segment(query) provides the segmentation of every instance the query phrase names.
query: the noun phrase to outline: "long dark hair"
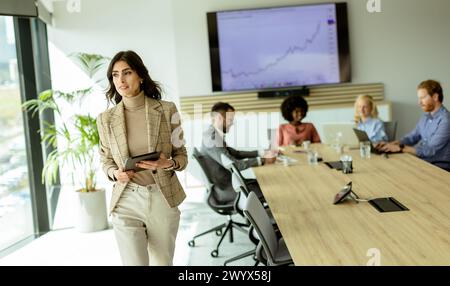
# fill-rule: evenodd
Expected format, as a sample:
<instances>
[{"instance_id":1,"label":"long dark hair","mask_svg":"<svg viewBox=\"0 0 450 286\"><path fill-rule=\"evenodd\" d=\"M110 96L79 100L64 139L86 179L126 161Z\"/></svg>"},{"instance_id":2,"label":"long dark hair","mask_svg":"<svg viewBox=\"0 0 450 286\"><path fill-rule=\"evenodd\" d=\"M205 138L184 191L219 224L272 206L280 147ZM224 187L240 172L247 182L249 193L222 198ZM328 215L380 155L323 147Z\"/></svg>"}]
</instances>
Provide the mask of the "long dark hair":
<instances>
[{"instance_id":1,"label":"long dark hair","mask_svg":"<svg viewBox=\"0 0 450 286\"><path fill-rule=\"evenodd\" d=\"M133 51L130 50L126 51L121 51L116 54L112 59L109 65L107 72L107 76L109 83L109 87L106 93L107 101L117 105L122 100L122 96L118 93L114 85L113 80L112 71L115 63L119 61L125 61L129 65L132 70L134 70L143 81L140 87L142 91L144 91L145 96L158 100L162 99L161 98L162 91L159 83L152 80L147 69L139 55Z\"/></svg>"}]
</instances>

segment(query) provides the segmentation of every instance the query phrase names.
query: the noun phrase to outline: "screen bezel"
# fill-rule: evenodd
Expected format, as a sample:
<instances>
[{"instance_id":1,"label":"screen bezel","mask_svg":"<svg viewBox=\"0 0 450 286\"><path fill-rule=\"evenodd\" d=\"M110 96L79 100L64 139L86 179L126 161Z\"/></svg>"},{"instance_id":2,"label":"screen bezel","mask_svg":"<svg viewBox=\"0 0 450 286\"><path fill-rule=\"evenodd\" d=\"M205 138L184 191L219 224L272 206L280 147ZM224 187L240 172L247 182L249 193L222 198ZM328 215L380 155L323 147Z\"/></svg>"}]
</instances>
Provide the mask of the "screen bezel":
<instances>
[{"instance_id":1,"label":"screen bezel","mask_svg":"<svg viewBox=\"0 0 450 286\"><path fill-rule=\"evenodd\" d=\"M307 85L309 86L330 85L349 82L351 81L351 74L350 51L348 26L347 3L339 2L337 3L331 3L309 4L299 5L281 6L260 8L248 9L231 10L211 12L207 12L207 22L209 42L210 64L212 88L212 92L233 92L254 90L256 91L279 90L275 88L253 89L253 88L228 91L224 91L222 87L220 56L220 51L217 20L217 13L241 11L251 11L277 8L292 7L315 6L327 5L334 4L336 9L337 34L338 46L340 81L335 83L324 83ZM280 88L283 89L293 89L303 87L301 86L294 86L287 88Z\"/></svg>"}]
</instances>

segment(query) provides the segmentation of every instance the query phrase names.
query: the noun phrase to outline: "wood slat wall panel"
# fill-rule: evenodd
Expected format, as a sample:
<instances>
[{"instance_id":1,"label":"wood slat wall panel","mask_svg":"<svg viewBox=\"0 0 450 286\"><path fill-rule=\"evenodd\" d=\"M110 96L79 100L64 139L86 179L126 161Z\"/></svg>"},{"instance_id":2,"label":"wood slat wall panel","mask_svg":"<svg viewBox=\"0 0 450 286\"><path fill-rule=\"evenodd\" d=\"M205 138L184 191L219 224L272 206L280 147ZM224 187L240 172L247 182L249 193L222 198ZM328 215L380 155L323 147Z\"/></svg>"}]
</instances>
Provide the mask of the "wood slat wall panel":
<instances>
[{"instance_id":1,"label":"wood slat wall panel","mask_svg":"<svg viewBox=\"0 0 450 286\"><path fill-rule=\"evenodd\" d=\"M201 110L204 114L209 111L213 104L219 101L224 101L229 103L234 106L237 111L252 111L256 112L265 111L278 111L282 102L284 97L277 98L259 99L257 93L244 93L242 94L214 95L208 96L203 96L181 97L180 99L182 112L192 115L194 112L194 106L199 104L203 105ZM310 88L310 95L305 98L308 102L310 108L319 107L333 107L338 104L353 104L357 96L361 94L370 94L376 102L384 100L384 85L381 83L375 83L371 84L359 84L332 86L319 86Z\"/></svg>"}]
</instances>

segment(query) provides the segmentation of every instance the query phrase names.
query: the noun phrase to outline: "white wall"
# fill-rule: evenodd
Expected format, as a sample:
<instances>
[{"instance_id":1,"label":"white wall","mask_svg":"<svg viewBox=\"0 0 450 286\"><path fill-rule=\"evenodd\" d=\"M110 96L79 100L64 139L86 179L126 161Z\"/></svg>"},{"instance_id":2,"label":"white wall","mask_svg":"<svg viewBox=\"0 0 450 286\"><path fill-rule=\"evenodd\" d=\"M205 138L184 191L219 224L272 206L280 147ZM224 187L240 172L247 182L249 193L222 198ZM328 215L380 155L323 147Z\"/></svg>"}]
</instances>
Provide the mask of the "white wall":
<instances>
[{"instance_id":1,"label":"white wall","mask_svg":"<svg viewBox=\"0 0 450 286\"><path fill-rule=\"evenodd\" d=\"M66 6L66 1L53 1L54 14L54 23L52 27L48 27L49 42L58 50L66 55L75 52L97 53L111 57L120 50L134 50L141 56L153 79L161 82L166 93L166 99L177 100L178 94L175 56L174 31L172 15L172 2L157 0L131 0L126 2L103 0L82 0L80 12L69 12ZM57 87L67 85L63 80L69 78L74 69L69 69L58 60L54 53L50 53L51 69L53 81L53 85Z\"/></svg>"},{"instance_id":2,"label":"white wall","mask_svg":"<svg viewBox=\"0 0 450 286\"><path fill-rule=\"evenodd\" d=\"M366 83L381 82L385 84L386 99L393 102L393 119L399 121L398 134L402 135L414 127L421 113L417 104L416 91L417 84L424 79L433 78L441 81L446 95L450 90L450 32L450 0L381 0L382 13L368 13L366 9L367 0L347 0L349 19L350 47L352 66L352 82L357 83ZM204 95L211 95L211 80L210 76L206 12L222 10L277 6L310 3L332 2L334 1L292 0L214 0L173 0L173 12L176 52L178 87L181 96Z\"/></svg>"}]
</instances>

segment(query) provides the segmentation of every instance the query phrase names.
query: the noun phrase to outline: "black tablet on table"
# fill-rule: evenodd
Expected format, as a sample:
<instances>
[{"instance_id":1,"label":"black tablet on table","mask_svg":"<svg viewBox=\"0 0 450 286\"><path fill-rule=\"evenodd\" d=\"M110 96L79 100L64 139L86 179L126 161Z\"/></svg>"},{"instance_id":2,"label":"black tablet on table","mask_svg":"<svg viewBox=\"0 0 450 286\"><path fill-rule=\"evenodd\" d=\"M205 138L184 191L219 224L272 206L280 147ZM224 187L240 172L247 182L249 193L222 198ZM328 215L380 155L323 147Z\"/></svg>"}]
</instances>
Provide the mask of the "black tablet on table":
<instances>
[{"instance_id":1,"label":"black tablet on table","mask_svg":"<svg viewBox=\"0 0 450 286\"><path fill-rule=\"evenodd\" d=\"M394 198L392 197L388 197L384 198L378 198L370 200L369 201L370 204L380 212L385 212L404 211L408 211L409 209Z\"/></svg>"}]
</instances>

